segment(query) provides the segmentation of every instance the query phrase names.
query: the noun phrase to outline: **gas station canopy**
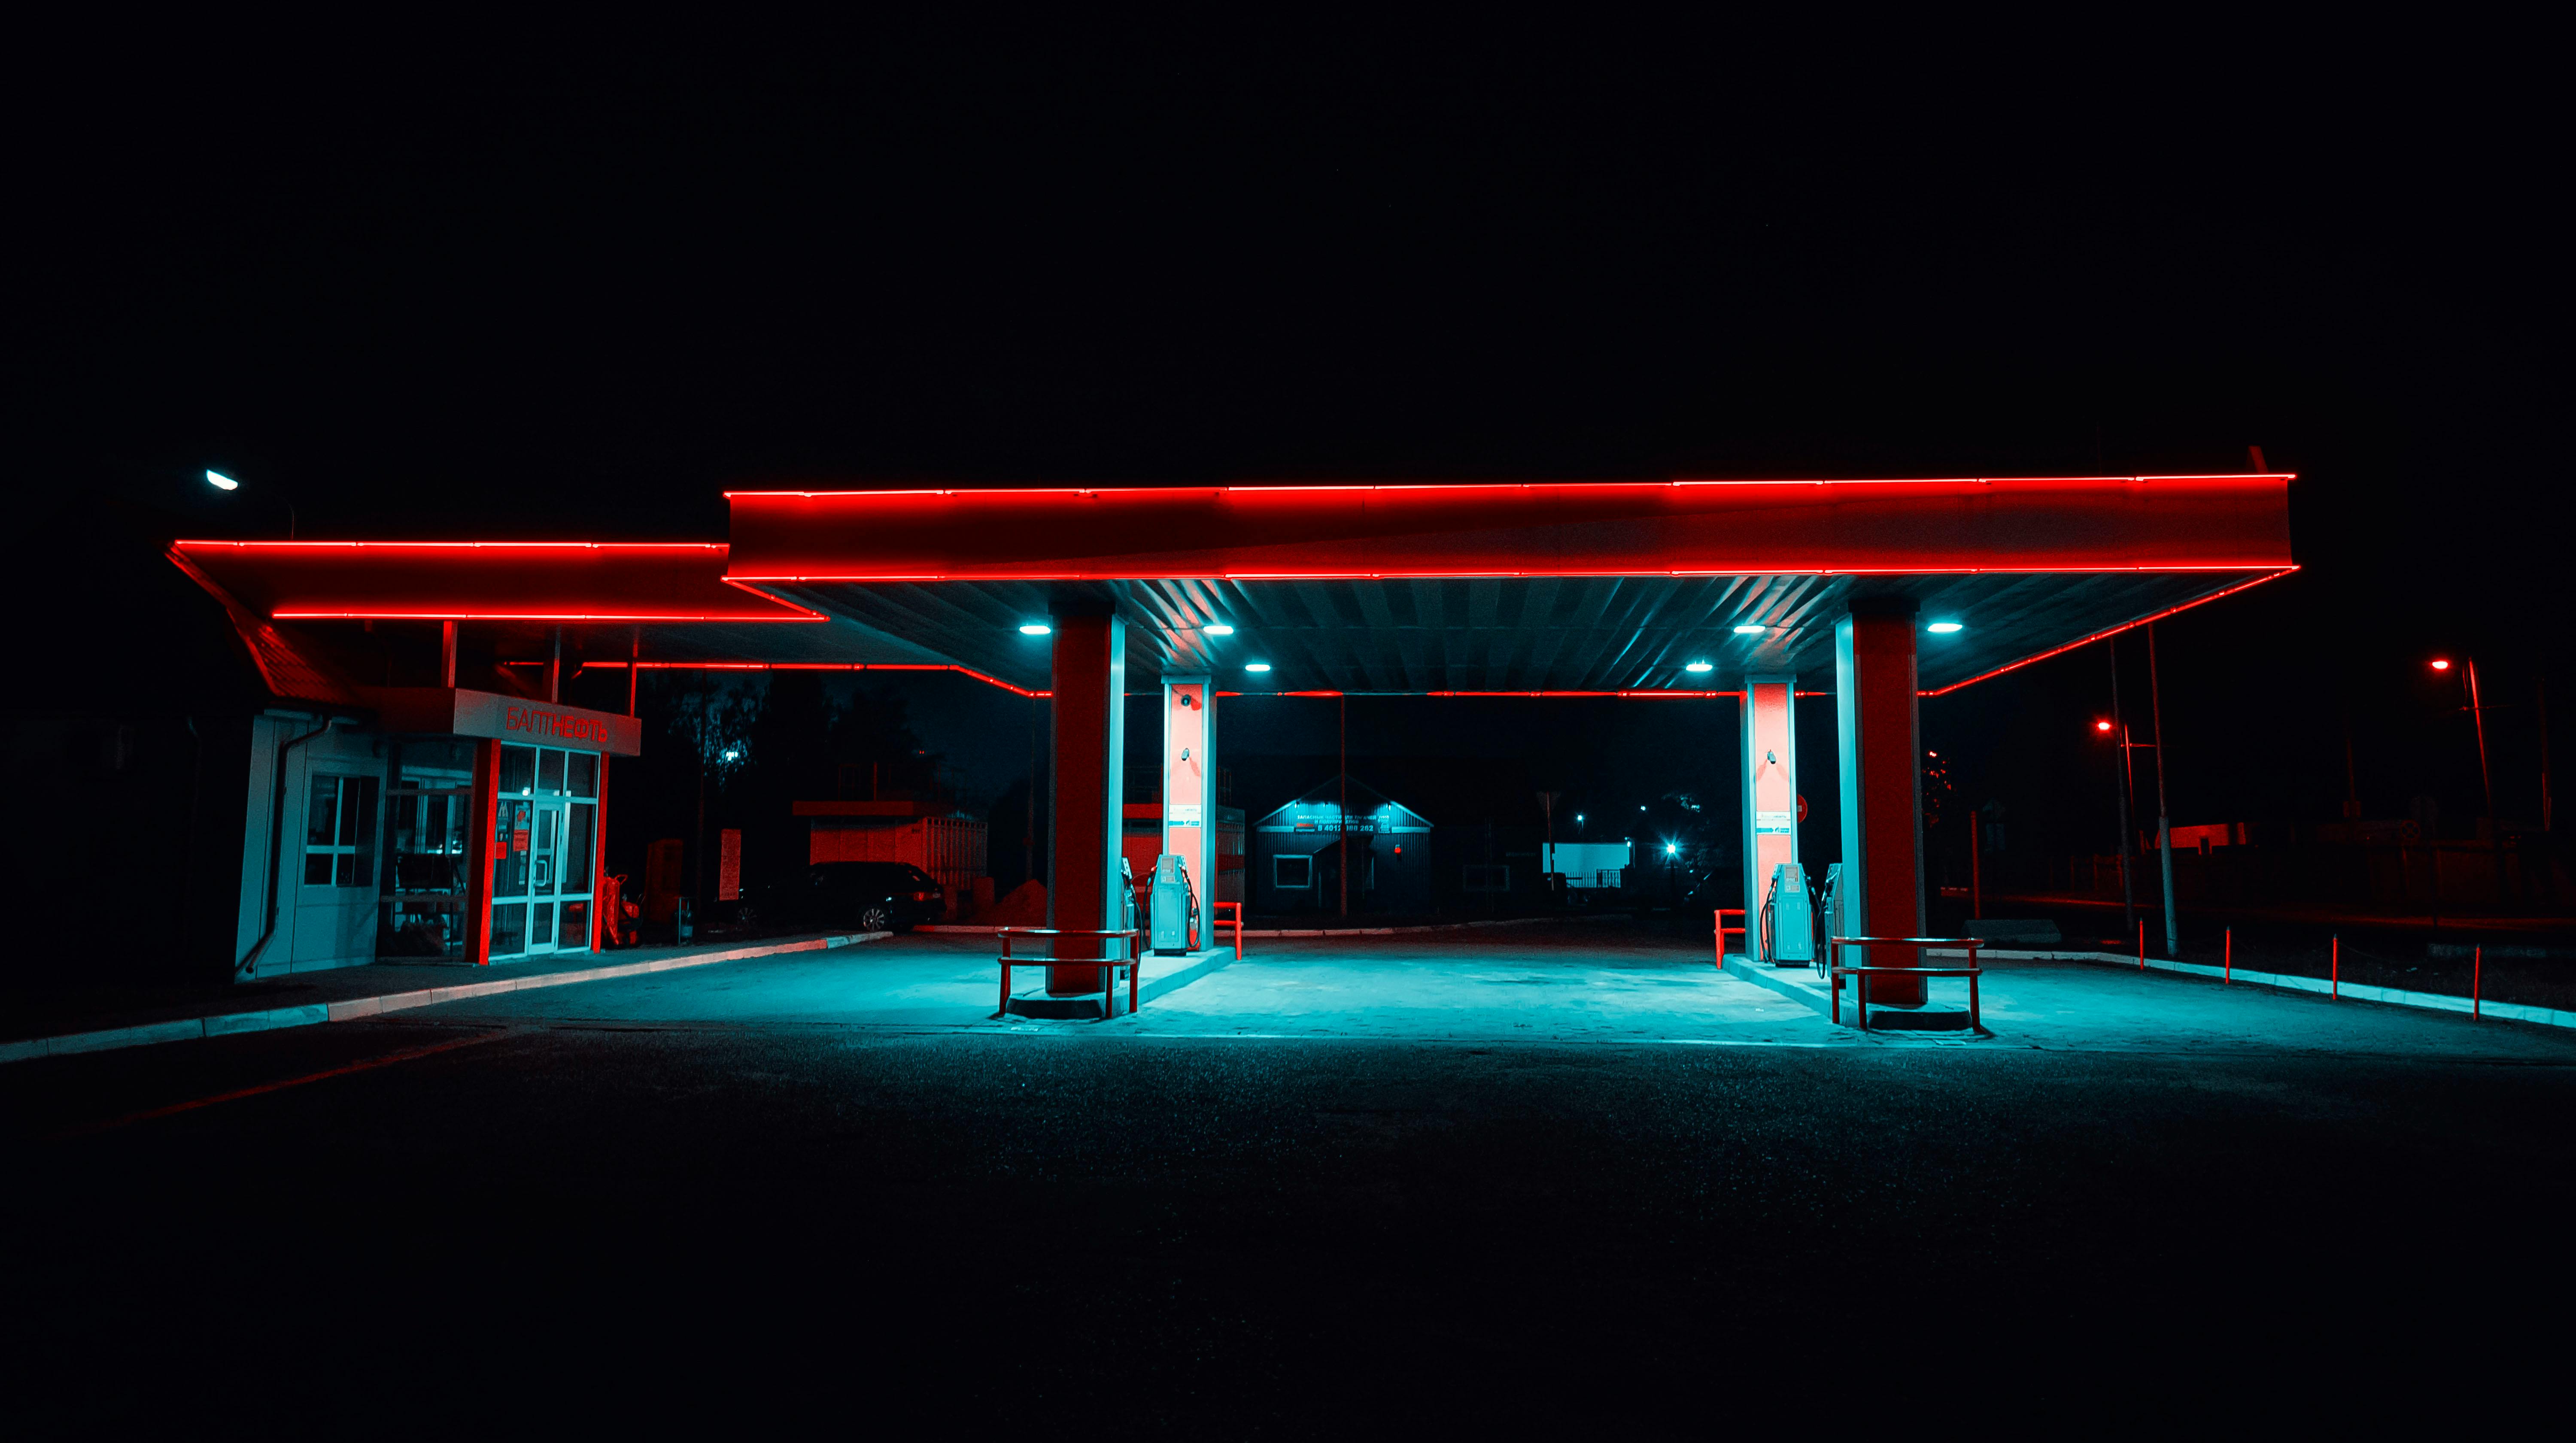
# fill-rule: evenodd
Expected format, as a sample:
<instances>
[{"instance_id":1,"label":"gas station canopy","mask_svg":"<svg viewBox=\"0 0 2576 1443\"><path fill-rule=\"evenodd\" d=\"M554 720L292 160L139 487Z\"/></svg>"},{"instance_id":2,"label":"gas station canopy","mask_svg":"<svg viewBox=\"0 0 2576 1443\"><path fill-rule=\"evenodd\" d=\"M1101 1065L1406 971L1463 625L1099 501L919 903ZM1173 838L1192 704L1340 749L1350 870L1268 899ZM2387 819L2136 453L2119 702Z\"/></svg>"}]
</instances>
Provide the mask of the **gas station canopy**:
<instances>
[{"instance_id":1,"label":"gas station canopy","mask_svg":"<svg viewBox=\"0 0 2576 1443\"><path fill-rule=\"evenodd\" d=\"M1708 691L1752 673L1792 675L1818 689L1831 685L1833 622L1856 601L1907 599L1925 624L1918 685L1930 695L2291 571L2284 474L1908 480L731 492L731 543L179 542L177 559L254 615L295 626L457 620L504 657L544 658L560 632L566 661L595 667L628 663L955 667L1026 693L1049 687L1050 647L1022 629L1069 607L1124 615L1131 678L1204 671L1242 692L1666 694Z\"/></svg>"}]
</instances>

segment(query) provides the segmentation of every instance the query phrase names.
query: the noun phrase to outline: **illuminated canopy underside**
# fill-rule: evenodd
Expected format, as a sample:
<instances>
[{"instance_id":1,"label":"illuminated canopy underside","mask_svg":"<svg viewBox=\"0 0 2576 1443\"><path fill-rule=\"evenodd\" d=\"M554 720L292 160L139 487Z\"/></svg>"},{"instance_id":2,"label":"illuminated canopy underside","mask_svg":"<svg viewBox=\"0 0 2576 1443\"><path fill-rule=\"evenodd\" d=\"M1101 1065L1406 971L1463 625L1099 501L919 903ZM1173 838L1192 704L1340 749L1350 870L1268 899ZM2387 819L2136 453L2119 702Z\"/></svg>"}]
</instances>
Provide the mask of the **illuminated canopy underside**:
<instances>
[{"instance_id":1,"label":"illuminated canopy underside","mask_svg":"<svg viewBox=\"0 0 2576 1443\"><path fill-rule=\"evenodd\" d=\"M1017 629L1063 605L1114 605L1130 619L1131 677L1213 669L1229 691L1690 691L1731 687L1747 672L1792 672L1813 689L1830 687L1832 621L1856 598L1910 597L1925 621L1958 620L1957 635L1922 637L1920 685L1935 692L2290 570L2285 475L1878 482L1590 483L1467 486L734 493L731 546L456 547L406 543L180 543L184 558L259 615L315 627L459 617L507 655L543 656L560 624L572 662L622 663L640 636L647 662L956 665L1030 691L1048 686L1049 644ZM1238 628L1231 638L1204 635L1215 620ZM1691 660L1714 662L1714 674L1685 674Z\"/></svg>"}]
</instances>

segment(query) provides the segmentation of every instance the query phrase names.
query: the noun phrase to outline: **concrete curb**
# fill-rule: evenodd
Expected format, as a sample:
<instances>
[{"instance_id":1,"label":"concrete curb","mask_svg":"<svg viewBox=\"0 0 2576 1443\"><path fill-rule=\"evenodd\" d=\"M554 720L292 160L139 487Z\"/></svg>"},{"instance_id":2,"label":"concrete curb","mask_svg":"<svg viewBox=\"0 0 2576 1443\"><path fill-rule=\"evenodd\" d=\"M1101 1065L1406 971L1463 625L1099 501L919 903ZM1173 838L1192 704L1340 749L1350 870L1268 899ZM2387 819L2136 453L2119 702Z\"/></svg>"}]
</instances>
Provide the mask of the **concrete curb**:
<instances>
[{"instance_id":1,"label":"concrete curb","mask_svg":"<svg viewBox=\"0 0 2576 1443\"><path fill-rule=\"evenodd\" d=\"M2576 1012L2519 1004L2485 1001L2475 1004L2467 997L2357 984L2341 984L2340 998L2563 1028L2576 1028ZM2337 990L2331 979L2249 970L2148 958L2143 970L2187 975L2244 985L2333 996ZM1980 949L1983 956L2035 960L2062 960L2141 971L2137 956L2088 951ZM1961 953L1926 948L1926 954L1957 956Z\"/></svg>"},{"instance_id":2,"label":"concrete curb","mask_svg":"<svg viewBox=\"0 0 2576 1443\"><path fill-rule=\"evenodd\" d=\"M337 1022L478 997L649 974L794 952L829 949L890 938L889 931L829 936L817 939L494 980L284 1008L230 1014L0 1043L0 1063Z\"/></svg>"}]
</instances>

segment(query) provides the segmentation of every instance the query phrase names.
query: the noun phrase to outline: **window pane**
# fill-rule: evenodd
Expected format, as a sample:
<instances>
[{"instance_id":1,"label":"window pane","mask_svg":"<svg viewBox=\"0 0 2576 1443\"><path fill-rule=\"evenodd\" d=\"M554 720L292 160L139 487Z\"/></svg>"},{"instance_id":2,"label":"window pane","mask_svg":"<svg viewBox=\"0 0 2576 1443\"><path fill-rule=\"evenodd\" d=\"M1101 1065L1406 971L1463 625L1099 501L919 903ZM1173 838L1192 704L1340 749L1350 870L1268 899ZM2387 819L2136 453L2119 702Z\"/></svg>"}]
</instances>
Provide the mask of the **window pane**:
<instances>
[{"instance_id":1,"label":"window pane","mask_svg":"<svg viewBox=\"0 0 2576 1443\"><path fill-rule=\"evenodd\" d=\"M498 790L505 795L525 794L533 788L536 748L505 746L500 749Z\"/></svg>"},{"instance_id":2,"label":"window pane","mask_svg":"<svg viewBox=\"0 0 2576 1443\"><path fill-rule=\"evenodd\" d=\"M562 813L559 807L542 806L537 809L535 832L531 855L532 888L540 895L549 894L557 889L559 879L557 875L560 860L559 835Z\"/></svg>"},{"instance_id":3,"label":"window pane","mask_svg":"<svg viewBox=\"0 0 2576 1443\"><path fill-rule=\"evenodd\" d=\"M316 776L311 779L308 821L308 845L328 846L333 844L336 830L340 777Z\"/></svg>"},{"instance_id":4,"label":"window pane","mask_svg":"<svg viewBox=\"0 0 2576 1443\"><path fill-rule=\"evenodd\" d=\"M557 944L560 949L581 950L590 947L589 922L589 902L564 902L561 907L560 928Z\"/></svg>"},{"instance_id":5,"label":"window pane","mask_svg":"<svg viewBox=\"0 0 2576 1443\"><path fill-rule=\"evenodd\" d=\"M554 904L550 902L536 905L532 909L528 940L531 945L548 944L554 936Z\"/></svg>"},{"instance_id":6,"label":"window pane","mask_svg":"<svg viewBox=\"0 0 2576 1443\"><path fill-rule=\"evenodd\" d=\"M564 768L565 752L553 749L544 749L539 754L536 788L539 792L561 793L564 786Z\"/></svg>"},{"instance_id":7,"label":"window pane","mask_svg":"<svg viewBox=\"0 0 2576 1443\"><path fill-rule=\"evenodd\" d=\"M589 893L593 887L593 860L592 843L596 808L593 804L575 803L570 807L563 867L561 890L567 893Z\"/></svg>"},{"instance_id":8,"label":"window pane","mask_svg":"<svg viewBox=\"0 0 2576 1443\"><path fill-rule=\"evenodd\" d=\"M596 798L599 757L592 753L574 752L567 756L567 782L570 795L583 798Z\"/></svg>"},{"instance_id":9,"label":"window pane","mask_svg":"<svg viewBox=\"0 0 2576 1443\"><path fill-rule=\"evenodd\" d=\"M493 894L497 897L526 896L529 884L529 857L532 802L505 798L498 803L493 853Z\"/></svg>"},{"instance_id":10,"label":"window pane","mask_svg":"<svg viewBox=\"0 0 2576 1443\"><path fill-rule=\"evenodd\" d=\"M526 946L526 903L495 905L492 910L492 933L491 952L495 955L516 954L524 951Z\"/></svg>"},{"instance_id":11,"label":"window pane","mask_svg":"<svg viewBox=\"0 0 2576 1443\"><path fill-rule=\"evenodd\" d=\"M304 882L308 885L327 886L333 883L334 854L327 851L319 851L306 854Z\"/></svg>"},{"instance_id":12,"label":"window pane","mask_svg":"<svg viewBox=\"0 0 2576 1443\"><path fill-rule=\"evenodd\" d=\"M374 777L343 779L344 805L341 811L339 844L372 850L375 837L379 779Z\"/></svg>"}]
</instances>

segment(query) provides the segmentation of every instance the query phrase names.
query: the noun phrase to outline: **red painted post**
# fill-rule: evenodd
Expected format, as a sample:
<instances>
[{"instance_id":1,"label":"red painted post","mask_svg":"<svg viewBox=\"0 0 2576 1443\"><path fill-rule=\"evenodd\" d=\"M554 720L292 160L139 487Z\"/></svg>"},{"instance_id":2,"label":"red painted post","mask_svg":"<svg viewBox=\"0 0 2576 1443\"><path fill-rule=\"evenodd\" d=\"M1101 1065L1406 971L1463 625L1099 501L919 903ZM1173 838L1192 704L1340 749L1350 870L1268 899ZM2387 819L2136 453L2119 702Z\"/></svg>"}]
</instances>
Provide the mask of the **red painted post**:
<instances>
[{"instance_id":1,"label":"red painted post","mask_svg":"<svg viewBox=\"0 0 2576 1443\"><path fill-rule=\"evenodd\" d=\"M1047 897L1048 925L1063 933L1090 934L1075 965L1060 965L1074 937L1058 937L1045 976L1049 995L1078 996L1099 992L1111 984L1100 963L1106 956L1105 933L1121 918L1120 868L1126 629L1123 617L1070 608L1053 616L1052 697L1054 753L1051 870Z\"/></svg>"},{"instance_id":2,"label":"red painted post","mask_svg":"<svg viewBox=\"0 0 2576 1443\"><path fill-rule=\"evenodd\" d=\"M2232 928L2225 930L2225 937L2223 959L2223 985L2232 985Z\"/></svg>"},{"instance_id":3,"label":"red painted post","mask_svg":"<svg viewBox=\"0 0 2576 1443\"><path fill-rule=\"evenodd\" d=\"M2330 938L2330 975L2333 997L2339 1000L2340 993L2339 984L2339 936Z\"/></svg>"},{"instance_id":4,"label":"red painted post","mask_svg":"<svg viewBox=\"0 0 2576 1443\"><path fill-rule=\"evenodd\" d=\"M472 832L468 835L465 861L467 872L466 905L466 961L479 967L490 963L494 835L498 825L497 774L500 744L496 739L477 742L474 754L473 796L468 811Z\"/></svg>"},{"instance_id":5,"label":"red painted post","mask_svg":"<svg viewBox=\"0 0 2576 1443\"><path fill-rule=\"evenodd\" d=\"M2473 1018L2482 1018L2482 943L2473 950L2473 983L2472 988Z\"/></svg>"},{"instance_id":6,"label":"red painted post","mask_svg":"<svg viewBox=\"0 0 2576 1443\"><path fill-rule=\"evenodd\" d=\"M2137 950L2139 970L2145 970L2146 966L2145 949L2145 935L2146 923L2141 919L2137 924Z\"/></svg>"},{"instance_id":7,"label":"red painted post","mask_svg":"<svg viewBox=\"0 0 2576 1443\"><path fill-rule=\"evenodd\" d=\"M1854 598L1849 613L1834 622L1838 734L1845 766L1839 768L1846 824L1842 838L1843 880L1858 908L1846 910L1843 922L1855 936L1907 937L1924 935L1920 764L1923 756L1917 686L1917 615L1913 601ZM1901 972L1856 978L1858 990L1873 1005L1921 1006L1925 999L1924 979ZM1884 955L1874 948L1866 954L1871 964L1916 965L1916 949L1897 945Z\"/></svg>"}]
</instances>

